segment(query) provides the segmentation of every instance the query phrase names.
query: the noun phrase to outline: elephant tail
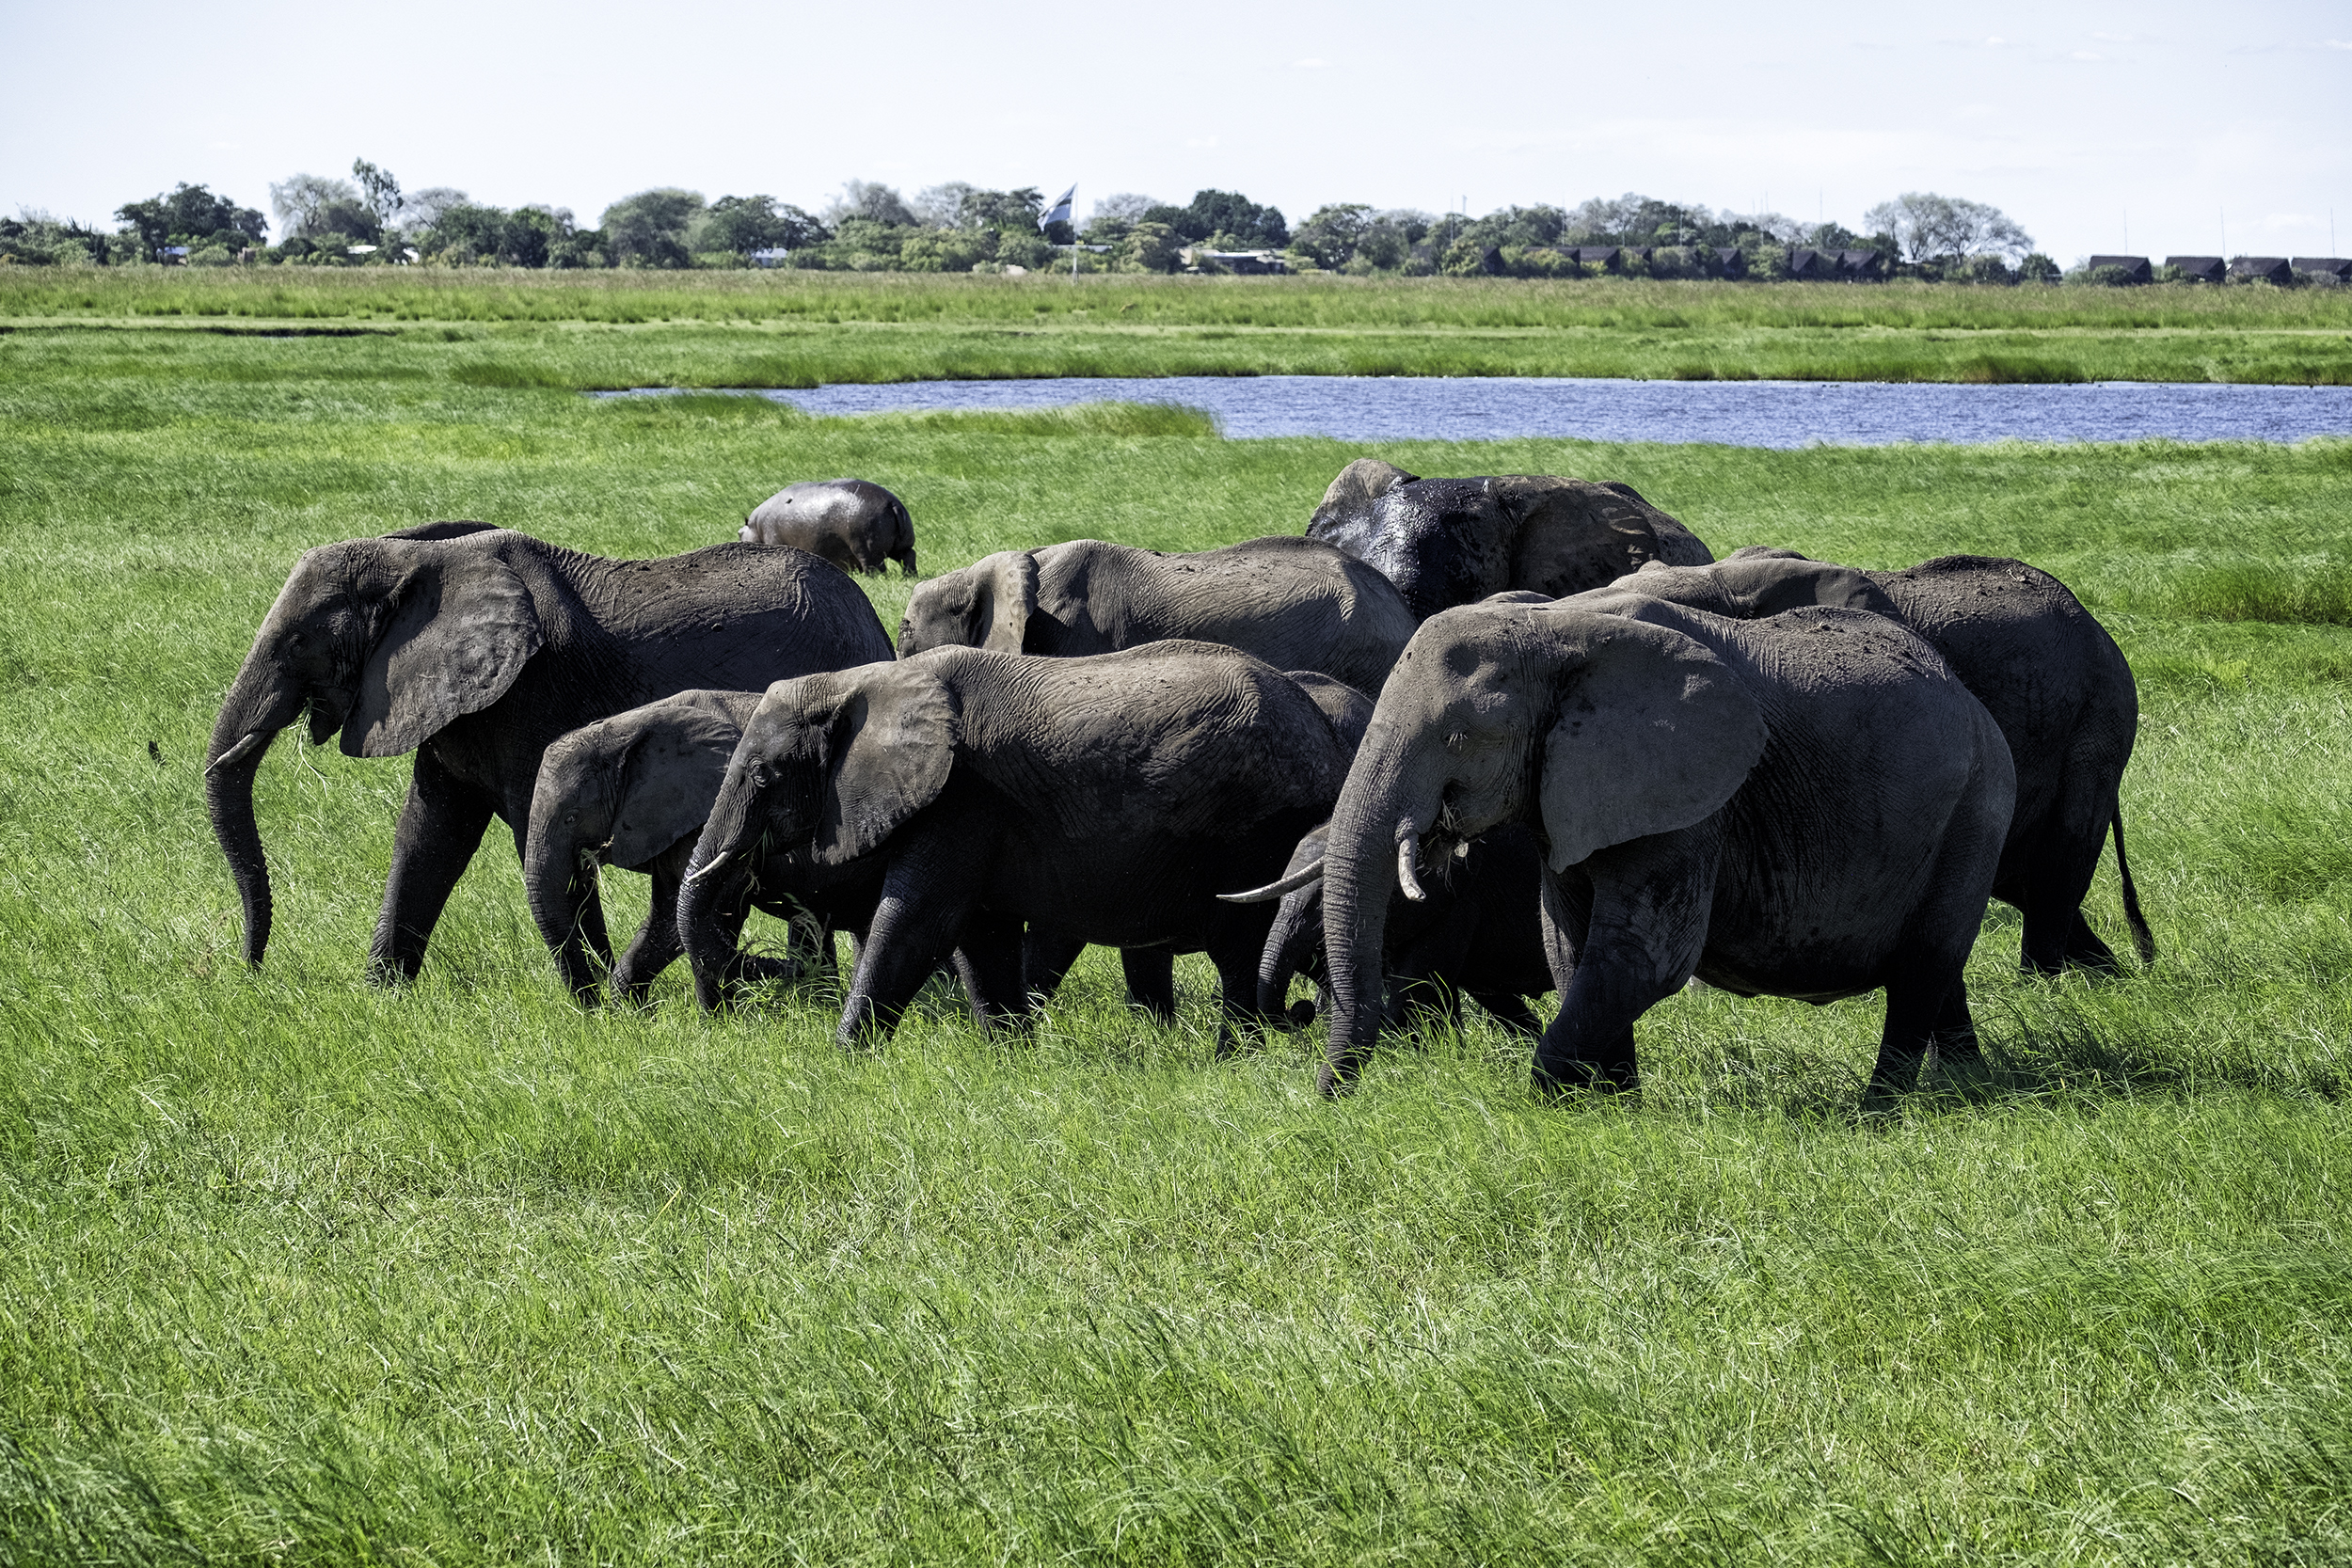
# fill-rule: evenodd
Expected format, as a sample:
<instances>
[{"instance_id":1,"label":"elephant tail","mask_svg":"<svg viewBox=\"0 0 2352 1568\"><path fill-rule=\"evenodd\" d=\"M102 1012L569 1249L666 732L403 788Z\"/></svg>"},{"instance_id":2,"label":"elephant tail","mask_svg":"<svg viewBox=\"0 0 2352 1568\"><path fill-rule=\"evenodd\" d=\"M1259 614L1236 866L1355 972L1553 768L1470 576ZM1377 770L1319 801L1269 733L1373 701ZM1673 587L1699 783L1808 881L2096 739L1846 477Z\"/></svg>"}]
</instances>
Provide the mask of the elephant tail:
<instances>
[{"instance_id":1,"label":"elephant tail","mask_svg":"<svg viewBox=\"0 0 2352 1568\"><path fill-rule=\"evenodd\" d=\"M2156 955L2156 946L2150 927L2142 911L2127 861L2119 794L2111 812L2111 822L2124 912L2133 934L2137 950L2143 964L2153 964Z\"/></svg>"}]
</instances>

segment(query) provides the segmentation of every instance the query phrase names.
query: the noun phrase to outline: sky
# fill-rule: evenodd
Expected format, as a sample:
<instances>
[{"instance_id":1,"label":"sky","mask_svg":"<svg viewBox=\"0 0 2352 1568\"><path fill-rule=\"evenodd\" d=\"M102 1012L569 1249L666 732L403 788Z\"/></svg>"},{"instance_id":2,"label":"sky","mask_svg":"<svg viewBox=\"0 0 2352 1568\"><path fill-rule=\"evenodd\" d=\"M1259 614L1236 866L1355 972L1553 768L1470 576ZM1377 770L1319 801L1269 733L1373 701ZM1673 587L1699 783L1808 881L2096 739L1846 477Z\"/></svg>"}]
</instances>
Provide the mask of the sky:
<instances>
[{"instance_id":1,"label":"sky","mask_svg":"<svg viewBox=\"0 0 2352 1568\"><path fill-rule=\"evenodd\" d=\"M1078 186L1077 211L1116 191L1183 202L1200 187L1237 189L1298 221L1326 201L1467 211L1626 194L1859 226L1867 207L1907 190L1963 197L2002 208L2063 264L2093 252L2340 254L2352 245L2352 3L2045 4L1898 8L1684 0L1667 6L1490 0L1482 6L1266 0L986 5L970 0L678 0L658 7L601 0L411 0L401 7L0 0L0 54L10 109L0 131L0 213L29 209L111 226L114 208L189 181L267 212L269 184L298 171L341 176L366 156L413 189L453 185L487 203L565 205L588 224L614 199L654 185L775 197L818 211L851 178L915 191L952 179L994 188Z\"/></svg>"}]
</instances>

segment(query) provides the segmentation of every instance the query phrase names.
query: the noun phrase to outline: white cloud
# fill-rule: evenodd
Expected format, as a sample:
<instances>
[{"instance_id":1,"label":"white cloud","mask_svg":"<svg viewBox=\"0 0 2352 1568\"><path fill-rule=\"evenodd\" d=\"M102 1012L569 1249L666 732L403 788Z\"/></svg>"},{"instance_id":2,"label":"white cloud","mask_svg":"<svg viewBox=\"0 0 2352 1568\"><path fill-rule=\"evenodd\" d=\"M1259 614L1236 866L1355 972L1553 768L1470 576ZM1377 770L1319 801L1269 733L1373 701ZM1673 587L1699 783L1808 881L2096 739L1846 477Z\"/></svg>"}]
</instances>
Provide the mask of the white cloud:
<instances>
[{"instance_id":1,"label":"white cloud","mask_svg":"<svg viewBox=\"0 0 2352 1568\"><path fill-rule=\"evenodd\" d=\"M1320 70L1325 68L1327 63L1322 57L1308 57L1295 61L1295 69L1307 70Z\"/></svg>"},{"instance_id":2,"label":"white cloud","mask_svg":"<svg viewBox=\"0 0 2352 1568\"><path fill-rule=\"evenodd\" d=\"M2076 60L2095 62L2103 61L2106 57L2094 52L2085 51L2074 51L2069 57Z\"/></svg>"}]
</instances>

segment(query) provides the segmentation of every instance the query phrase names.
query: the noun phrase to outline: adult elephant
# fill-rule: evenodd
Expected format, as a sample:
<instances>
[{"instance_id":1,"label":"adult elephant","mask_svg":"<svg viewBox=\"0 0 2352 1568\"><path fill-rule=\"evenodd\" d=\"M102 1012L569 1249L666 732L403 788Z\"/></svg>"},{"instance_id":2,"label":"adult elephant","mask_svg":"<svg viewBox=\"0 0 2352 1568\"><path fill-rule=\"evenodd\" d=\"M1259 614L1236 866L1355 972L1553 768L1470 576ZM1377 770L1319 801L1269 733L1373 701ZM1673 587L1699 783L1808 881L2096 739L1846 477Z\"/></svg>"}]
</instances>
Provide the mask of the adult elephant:
<instances>
[{"instance_id":1,"label":"adult elephant","mask_svg":"<svg viewBox=\"0 0 2352 1568\"><path fill-rule=\"evenodd\" d=\"M770 689L739 744L679 900L679 926L691 942L708 900L728 898L739 863L759 844L828 866L870 863L882 868L882 898L856 963L838 1033L844 1044L890 1029L934 964L960 944L982 1016L1018 1018L1029 1011L1020 941L1030 922L1103 945L1206 952L1219 971L1226 1027L1256 1016L1255 968L1272 911L1218 903L1217 892L1268 880L1304 831L1327 816L1347 769L1347 746L1302 684L1237 650L1179 639L1094 657L1054 659L950 647L891 663L780 682Z\"/></svg>"},{"instance_id":2,"label":"adult elephant","mask_svg":"<svg viewBox=\"0 0 2352 1568\"><path fill-rule=\"evenodd\" d=\"M1726 990L1825 1001L1883 988L1887 1005L1872 1094L1907 1087L1931 1053L1971 1055L1977 1047L1962 975L1994 879L2015 793L2007 744L1982 705L1915 635L1881 614L1817 608L1741 622L1622 592L1610 606L1503 604L1446 610L1422 626L1384 689L1331 822L1323 889L1335 1011L1323 1083L1327 1092L1353 1078L1377 1036L1387 908L1394 891L1419 897L1422 860L1510 822L1526 825L1543 848L1542 925L1561 1006L1535 1053L1537 1086L1629 1087L1637 1081L1634 1020L1693 975Z\"/></svg>"},{"instance_id":3,"label":"adult elephant","mask_svg":"<svg viewBox=\"0 0 2352 1568\"><path fill-rule=\"evenodd\" d=\"M1903 570L1863 572L1775 549L1750 546L1711 566L1684 570L1647 565L1614 587L1745 620L1804 605L1836 605L1892 616L1924 639L1987 708L2005 737L2014 764L2017 794L1992 895L2022 911L2021 966L2035 973L2056 973L2069 965L2110 973L2118 967L2115 954L2089 925L2080 908L2112 829L2124 912L2142 962L2152 962L2156 949L2128 867L2120 806L2120 782L2137 739L2137 686L2121 648L2058 579L2016 559L1945 556Z\"/></svg>"},{"instance_id":4,"label":"adult elephant","mask_svg":"<svg viewBox=\"0 0 2352 1568\"><path fill-rule=\"evenodd\" d=\"M508 824L522 855L538 762L553 739L590 721L692 687L760 688L773 679L889 657L888 641L866 598L843 574L805 552L727 544L660 560L620 561L589 556L485 524L437 524L385 536L321 546L301 556L265 619L221 707L207 755L207 808L244 903L246 961L260 964L271 932L272 892L252 804L254 775L275 736L306 713L314 743L339 734L346 755L377 757L417 752L370 959L373 975L405 979L418 973L437 917L494 816Z\"/></svg>"},{"instance_id":5,"label":"adult elephant","mask_svg":"<svg viewBox=\"0 0 2352 1568\"><path fill-rule=\"evenodd\" d=\"M859 478L797 482L771 497L748 515L738 536L744 543L787 546L811 552L845 570L880 574L894 560L909 578L916 575L914 526L904 503L885 487Z\"/></svg>"},{"instance_id":6,"label":"adult elephant","mask_svg":"<svg viewBox=\"0 0 2352 1568\"><path fill-rule=\"evenodd\" d=\"M1250 654L1279 670L1316 671L1362 691L1376 691L1417 623L1390 580L1336 547L1294 536L1274 536L1202 552L1172 554L1086 539L1032 550L1000 552L921 584L912 596L897 640L901 657L946 645L1059 657L1099 655L1175 638L1217 642Z\"/></svg>"},{"instance_id":7,"label":"adult elephant","mask_svg":"<svg viewBox=\"0 0 2352 1568\"><path fill-rule=\"evenodd\" d=\"M1475 1001L1504 1027L1534 1037L1542 1026L1525 999L1554 989L1537 912L1541 856L1531 833L1518 824L1509 824L1463 845L1428 878L1419 901L1399 892L1390 901L1385 934L1383 1025L1406 1027L1416 1010L1433 1011L1458 1024L1463 996ZM1261 890L1219 895L1232 903L1280 900L1259 966L1260 1008L1269 1016L1283 1015L1293 979L1306 975L1327 988L1327 935L1321 885L1330 828L1325 823L1301 840L1281 880ZM1294 1022L1312 1018L1311 1005L1302 1003L1288 1010Z\"/></svg>"},{"instance_id":8,"label":"adult elephant","mask_svg":"<svg viewBox=\"0 0 2352 1568\"><path fill-rule=\"evenodd\" d=\"M1552 476L1422 479L1379 459L1359 459L1341 470L1305 531L1374 566L1394 583L1417 620L1506 591L1527 590L1556 596L1600 587L1651 561L1699 566L1714 559L1706 546L1676 519L1653 506L1629 485Z\"/></svg>"}]
</instances>

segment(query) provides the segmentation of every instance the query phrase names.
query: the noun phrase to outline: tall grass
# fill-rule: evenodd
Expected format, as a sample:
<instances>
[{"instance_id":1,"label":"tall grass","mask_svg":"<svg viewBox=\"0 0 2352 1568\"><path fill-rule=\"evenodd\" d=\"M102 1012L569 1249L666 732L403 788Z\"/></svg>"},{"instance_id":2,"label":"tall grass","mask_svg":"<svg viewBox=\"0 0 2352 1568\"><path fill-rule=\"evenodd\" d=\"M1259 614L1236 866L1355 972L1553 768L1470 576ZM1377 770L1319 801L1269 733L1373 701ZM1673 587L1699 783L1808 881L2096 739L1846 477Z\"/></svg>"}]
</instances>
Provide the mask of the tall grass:
<instances>
[{"instance_id":1,"label":"tall grass","mask_svg":"<svg viewBox=\"0 0 2352 1568\"><path fill-rule=\"evenodd\" d=\"M0 322L180 322L217 331L285 331L329 320L495 345L525 345L537 372L493 353L457 372L485 386L534 385L501 378L547 372L572 386L642 386L597 364L650 352L641 329L658 326L673 385L786 386L947 376L1214 373L1508 374L1963 381L2174 380L2345 384L2352 372L2352 293L2323 289L1996 289L1908 283L1878 287L1597 279L1564 282L1473 279L999 277L775 273L515 273L426 269L121 269L0 272Z\"/></svg>"},{"instance_id":2,"label":"tall grass","mask_svg":"<svg viewBox=\"0 0 2352 1568\"><path fill-rule=\"evenodd\" d=\"M448 373L482 342L82 332L0 340L0 1563L609 1561L2324 1562L2352 1555L2352 1128L2349 1124L2352 632L2325 614L2352 444L1756 451L1559 443L1227 442L1182 410L828 420L737 396L594 400ZM280 899L267 968L237 963L235 901L202 817L200 755L215 706L294 554L314 542L471 515L609 554L656 554L731 536L744 507L791 478L862 473L904 495L934 571L1012 544L1090 535L1185 549L1301 526L1333 470L1368 449L1423 473L1558 470L1629 480L1721 549L1764 542L1881 566L1961 549L2031 557L2074 586L2121 637L2141 677L2143 725L2123 803L2160 960L2114 983L2018 977L2015 917L1994 910L1969 974L1992 1065L1876 1123L1851 1116L1877 1040L1875 1000L1821 1006L1687 992L1645 1019L1639 1101L1559 1108L1526 1092L1527 1049L1483 1025L1386 1049L1348 1102L1312 1096L1312 1032L1218 1061L1211 976L1187 958L1175 1029L1127 1013L1116 964L1090 953L1033 1037L983 1037L935 992L882 1052L837 1053L831 998L784 988L707 1021L673 973L645 1010L576 1011L553 977L496 833L460 886L416 986L373 990L359 976L407 769L281 742L256 798ZM2205 582L2236 561L2267 576L2263 616L2217 619ZM644 912L644 880L613 873L617 926ZM699 354L685 328L644 334L648 357ZM2110 867L2089 908L2112 937L2121 924ZM894 623L907 589L896 575L866 584Z\"/></svg>"}]
</instances>

